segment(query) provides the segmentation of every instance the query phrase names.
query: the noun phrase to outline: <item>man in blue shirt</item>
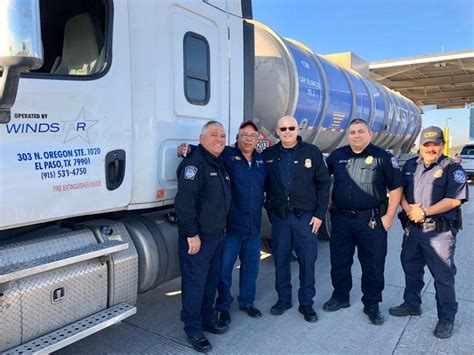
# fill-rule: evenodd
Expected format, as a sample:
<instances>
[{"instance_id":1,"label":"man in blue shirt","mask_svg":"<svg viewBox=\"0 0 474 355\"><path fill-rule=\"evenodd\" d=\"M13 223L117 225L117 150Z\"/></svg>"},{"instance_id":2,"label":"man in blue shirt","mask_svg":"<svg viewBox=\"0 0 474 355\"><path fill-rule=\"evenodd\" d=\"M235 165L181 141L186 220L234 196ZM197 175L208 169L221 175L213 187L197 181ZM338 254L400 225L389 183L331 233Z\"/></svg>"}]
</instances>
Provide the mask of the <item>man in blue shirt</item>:
<instances>
[{"instance_id":1,"label":"man in blue shirt","mask_svg":"<svg viewBox=\"0 0 474 355\"><path fill-rule=\"evenodd\" d=\"M232 271L238 255L240 260L239 281L239 294L238 298L239 308L252 317L259 318L262 314L254 305L256 290L256 281L259 269L260 256L261 222L261 216L264 199L264 184L267 172L267 167L262 157L255 149L259 136L258 128L253 121L247 120L240 125L236 147L227 146L224 150L223 155L224 163L231 178L232 196L232 206L224 240L221 276L218 287L218 297L216 301L216 310L220 312L219 319L230 324L231 318L229 311L233 298L231 294Z\"/></svg>"},{"instance_id":2,"label":"man in blue shirt","mask_svg":"<svg viewBox=\"0 0 474 355\"><path fill-rule=\"evenodd\" d=\"M404 180L404 192L401 202L404 212L400 216L405 232L402 245L401 260L405 276L404 302L398 306L390 308L389 313L394 316L421 316L421 291L424 285L423 277L426 264L434 278L438 316L438 321L434 331L435 336L442 339L451 337L458 306L456 299L454 286L455 282L456 267L454 263L454 254L457 234L461 226L461 216L460 205L468 200L468 190L466 174L460 164L443 155L444 136L442 130L438 127L431 126L422 131L420 141L420 157L408 160L404 166L402 173Z\"/></svg>"},{"instance_id":3,"label":"man in blue shirt","mask_svg":"<svg viewBox=\"0 0 474 355\"><path fill-rule=\"evenodd\" d=\"M233 301L231 293L232 272L237 256L240 260L239 289L240 293L238 298L239 308L252 317L259 318L262 314L254 305L256 290L256 281L259 269L260 256L261 222L261 216L264 198L264 184L267 173L267 166L262 157L255 149L259 136L258 128L252 120L246 120L240 126L235 147L226 146L221 156L227 171L231 179L232 205L225 236L222 258L222 267L220 279L218 286L218 296L215 307L219 314L219 319L227 324L231 322L230 308ZM177 151L184 153L187 149L180 146ZM188 152L195 148L190 146Z\"/></svg>"}]
</instances>

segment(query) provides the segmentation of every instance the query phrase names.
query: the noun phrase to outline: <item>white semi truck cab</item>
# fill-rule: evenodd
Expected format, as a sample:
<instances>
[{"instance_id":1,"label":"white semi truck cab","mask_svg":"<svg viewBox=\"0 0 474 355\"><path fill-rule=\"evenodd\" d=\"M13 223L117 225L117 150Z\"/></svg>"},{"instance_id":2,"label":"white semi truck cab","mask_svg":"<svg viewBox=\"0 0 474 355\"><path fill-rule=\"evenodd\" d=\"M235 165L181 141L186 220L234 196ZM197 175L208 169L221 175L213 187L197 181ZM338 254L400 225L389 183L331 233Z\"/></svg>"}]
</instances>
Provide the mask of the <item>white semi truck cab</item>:
<instances>
[{"instance_id":1,"label":"white semi truck cab","mask_svg":"<svg viewBox=\"0 0 474 355\"><path fill-rule=\"evenodd\" d=\"M231 0L190 1L186 0L2 0L0 6L0 209L0 350L9 353L42 351L51 352L135 313L135 305L137 295L179 275L176 222L172 207L176 191L177 145L184 141L197 144L201 128L207 120L217 120L223 123L230 137L234 137L240 122L246 117L253 117L254 53L253 25L245 20L251 18L251 1Z\"/></svg>"}]
</instances>

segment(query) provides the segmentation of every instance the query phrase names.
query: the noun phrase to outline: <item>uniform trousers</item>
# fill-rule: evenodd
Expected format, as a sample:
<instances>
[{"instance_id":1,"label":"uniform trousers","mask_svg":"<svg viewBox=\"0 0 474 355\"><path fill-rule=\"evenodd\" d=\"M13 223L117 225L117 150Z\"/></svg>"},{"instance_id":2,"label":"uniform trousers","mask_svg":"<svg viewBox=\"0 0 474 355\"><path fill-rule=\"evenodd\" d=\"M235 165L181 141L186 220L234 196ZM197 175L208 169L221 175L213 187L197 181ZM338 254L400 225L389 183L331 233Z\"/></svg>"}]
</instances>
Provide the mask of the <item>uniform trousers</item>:
<instances>
[{"instance_id":1,"label":"uniform trousers","mask_svg":"<svg viewBox=\"0 0 474 355\"><path fill-rule=\"evenodd\" d=\"M300 287L298 293L298 298L300 305L307 306L312 306L315 293L315 264L317 257L317 236L311 232L311 227L310 223L312 216L312 212L305 212L298 218L294 213L290 213L287 218L283 219L279 217L273 212L271 212L272 232L272 252L274 259L276 270L275 288L277 292L279 301L291 302L292 297L291 274L291 269L290 265L292 252L293 248L296 253L299 266L299 275Z\"/></svg>"},{"instance_id":2,"label":"uniform trousers","mask_svg":"<svg viewBox=\"0 0 474 355\"><path fill-rule=\"evenodd\" d=\"M202 334L202 330L203 324L210 324L213 318L215 311L213 307L221 268L221 264L223 241L223 235L218 236L200 236L201 240L201 246L200 250L197 254L193 255L188 254L189 247L186 238L179 238L178 250L181 270L181 278L182 304L181 319L184 324L184 331L190 337Z\"/></svg>"},{"instance_id":3,"label":"uniform trousers","mask_svg":"<svg viewBox=\"0 0 474 355\"><path fill-rule=\"evenodd\" d=\"M387 233L383 227L380 215L376 214L375 217L376 224L374 230L369 227L370 216L362 217L353 217L345 215L334 209L331 213L331 235L330 240L331 274L332 284L334 288L332 297L340 301L349 301L349 295L352 288L352 277L351 270L356 245L358 258L361 265L362 272L361 287L363 295L362 300L365 307L369 308L374 307L378 307L378 303L382 301L382 292L384 288L384 272L385 260L387 252Z\"/></svg>"},{"instance_id":4,"label":"uniform trousers","mask_svg":"<svg viewBox=\"0 0 474 355\"><path fill-rule=\"evenodd\" d=\"M405 273L405 279L406 287L404 293L404 300L407 305L414 308L418 308L422 303L421 292L424 286L423 278L425 265L427 265L434 279L434 285L436 292L438 319L450 322L454 322L458 307L456 300L455 289L455 281L456 267L454 263L454 258L457 229L452 229L441 232L435 230L425 231L421 228L410 226L408 236L404 236L402 245L401 260L402 266Z\"/></svg>"}]
</instances>

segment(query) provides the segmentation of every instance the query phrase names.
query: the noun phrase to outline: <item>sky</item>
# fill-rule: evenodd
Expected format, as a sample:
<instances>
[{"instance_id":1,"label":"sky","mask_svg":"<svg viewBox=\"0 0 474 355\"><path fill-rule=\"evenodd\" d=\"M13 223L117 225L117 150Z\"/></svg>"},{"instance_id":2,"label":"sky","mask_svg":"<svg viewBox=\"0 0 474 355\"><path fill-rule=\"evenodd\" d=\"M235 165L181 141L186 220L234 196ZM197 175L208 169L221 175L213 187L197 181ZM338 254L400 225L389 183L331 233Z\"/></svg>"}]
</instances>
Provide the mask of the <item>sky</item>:
<instances>
[{"instance_id":1,"label":"sky","mask_svg":"<svg viewBox=\"0 0 474 355\"><path fill-rule=\"evenodd\" d=\"M295 39L305 44L318 54L327 54L351 51L368 62L463 50L474 49L474 0L291 0L252 0L254 19L267 25L281 36ZM464 144L468 139L470 113L468 109L427 110L423 116L423 126L437 125L445 127L447 117L453 145Z\"/></svg>"}]
</instances>

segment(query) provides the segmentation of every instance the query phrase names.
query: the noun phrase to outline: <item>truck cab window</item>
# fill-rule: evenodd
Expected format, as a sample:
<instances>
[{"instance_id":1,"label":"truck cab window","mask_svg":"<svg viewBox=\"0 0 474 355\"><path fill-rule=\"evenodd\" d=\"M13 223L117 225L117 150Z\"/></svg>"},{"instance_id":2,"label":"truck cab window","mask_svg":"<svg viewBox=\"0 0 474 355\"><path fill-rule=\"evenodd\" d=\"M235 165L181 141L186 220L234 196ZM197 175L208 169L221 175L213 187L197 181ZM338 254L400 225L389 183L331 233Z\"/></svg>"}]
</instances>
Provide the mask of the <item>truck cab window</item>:
<instances>
[{"instance_id":1,"label":"truck cab window","mask_svg":"<svg viewBox=\"0 0 474 355\"><path fill-rule=\"evenodd\" d=\"M68 77L91 77L101 73L110 65L111 51L107 44L111 43L109 30L111 21L111 0L40 0L41 27L44 52L44 63L42 68L29 72L35 76Z\"/></svg>"},{"instance_id":2,"label":"truck cab window","mask_svg":"<svg viewBox=\"0 0 474 355\"><path fill-rule=\"evenodd\" d=\"M209 45L206 39L202 36L192 32L187 32L184 36L184 91L187 101L196 105L205 105L209 102L210 94L210 62Z\"/></svg>"}]
</instances>

